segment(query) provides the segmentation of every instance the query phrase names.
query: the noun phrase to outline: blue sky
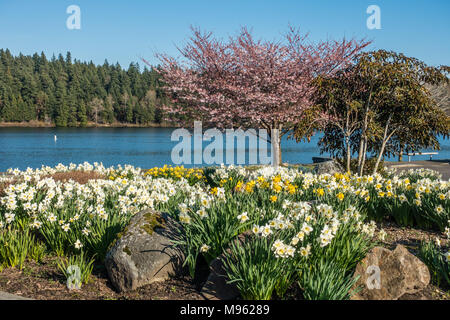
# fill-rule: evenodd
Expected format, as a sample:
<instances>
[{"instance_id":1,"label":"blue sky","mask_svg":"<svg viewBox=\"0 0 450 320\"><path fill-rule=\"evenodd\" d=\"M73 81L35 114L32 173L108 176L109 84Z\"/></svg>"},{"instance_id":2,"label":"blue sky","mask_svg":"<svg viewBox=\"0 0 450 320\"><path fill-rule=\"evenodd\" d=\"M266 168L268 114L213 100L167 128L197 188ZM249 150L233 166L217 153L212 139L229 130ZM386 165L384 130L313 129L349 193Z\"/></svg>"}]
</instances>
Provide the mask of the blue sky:
<instances>
[{"instance_id":1,"label":"blue sky","mask_svg":"<svg viewBox=\"0 0 450 320\"><path fill-rule=\"evenodd\" d=\"M48 56L71 51L74 58L85 61L91 60L95 63L103 63L105 57L111 63L118 62L126 68L131 61L139 61L139 57L144 57L152 63L157 63L153 53L162 52L177 55L176 45L182 45L190 34L189 25L197 26L223 37L234 34L243 26L251 27L258 38L275 39L285 32L290 24L310 33L310 38L316 40L347 37L366 38L373 40L372 49L382 48L397 51L420 59L431 65L450 64L450 0L391 0L387 1L375 0L271 0L228 0L224 1L204 0L141 0L116 1L96 0L45 0L33 1L0 0L0 47L10 49L13 54L23 53L28 54L44 51ZM66 26L67 17L66 8L73 4L81 8L81 30L69 30ZM381 30L369 30L366 26L368 5L378 5L381 10Z\"/></svg>"}]
</instances>

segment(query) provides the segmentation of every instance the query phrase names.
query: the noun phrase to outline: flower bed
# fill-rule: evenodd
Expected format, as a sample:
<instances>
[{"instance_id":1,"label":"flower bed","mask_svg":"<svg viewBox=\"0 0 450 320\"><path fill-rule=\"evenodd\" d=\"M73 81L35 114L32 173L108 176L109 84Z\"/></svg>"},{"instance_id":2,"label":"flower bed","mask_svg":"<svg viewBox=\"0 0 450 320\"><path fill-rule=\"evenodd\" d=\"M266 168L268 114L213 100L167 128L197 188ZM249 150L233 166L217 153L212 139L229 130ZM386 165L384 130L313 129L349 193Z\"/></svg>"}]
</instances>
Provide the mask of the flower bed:
<instances>
[{"instance_id":1,"label":"flower bed","mask_svg":"<svg viewBox=\"0 0 450 320\"><path fill-rule=\"evenodd\" d=\"M68 266L74 263L79 266L84 284L88 281L93 266L102 263L108 249L136 212L148 208L167 212L179 221L180 240L176 243L185 251L186 263L193 277L200 255L209 263L223 254L226 273L245 299L260 299L283 298L289 288L298 287L306 299L347 299L355 280L351 277L356 265L376 243L375 236L384 237L384 230L377 230L375 221L390 219L402 226L414 226L426 229L435 229L449 237L450 203L450 182L441 180L437 173L427 170L408 171L398 175L390 171L386 176L377 175L360 177L348 174L316 175L298 169L265 167L251 170L234 166L202 169L189 169L167 166L146 171L130 166L105 168L100 163L50 167L33 170L9 170L10 175L0 181L4 186L0 201L0 262L3 267L22 267L27 259L39 261L47 254L59 255L61 272L70 277ZM244 242L233 241L243 232L247 235Z\"/></svg>"}]
</instances>

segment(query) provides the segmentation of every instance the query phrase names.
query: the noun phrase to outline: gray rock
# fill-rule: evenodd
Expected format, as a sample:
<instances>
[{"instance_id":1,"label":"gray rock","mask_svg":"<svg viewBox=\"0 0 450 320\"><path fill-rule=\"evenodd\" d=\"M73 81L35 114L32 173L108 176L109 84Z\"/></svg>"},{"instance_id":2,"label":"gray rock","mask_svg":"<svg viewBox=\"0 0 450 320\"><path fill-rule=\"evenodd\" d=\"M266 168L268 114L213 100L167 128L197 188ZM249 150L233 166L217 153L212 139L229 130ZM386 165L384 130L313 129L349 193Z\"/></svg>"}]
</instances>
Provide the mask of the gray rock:
<instances>
[{"instance_id":1,"label":"gray rock","mask_svg":"<svg viewBox=\"0 0 450 320\"><path fill-rule=\"evenodd\" d=\"M177 239L177 233L176 222L166 214L162 214L151 210L146 210L138 213L132 218L129 224L121 234L119 234L118 239L107 254L105 260L105 265L110 279L114 287L120 292L132 290L147 284L168 279L170 275L175 275L181 268L182 262L184 259L182 253L172 245L171 239Z\"/></svg>"},{"instance_id":2,"label":"gray rock","mask_svg":"<svg viewBox=\"0 0 450 320\"><path fill-rule=\"evenodd\" d=\"M330 160L332 161L327 161L321 162L316 165L314 169L315 174L333 174L337 172L338 173L345 173L345 171L343 167L336 161L334 160Z\"/></svg>"},{"instance_id":3,"label":"gray rock","mask_svg":"<svg viewBox=\"0 0 450 320\"><path fill-rule=\"evenodd\" d=\"M392 251L381 247L377 247L371 250L363 260L357 265L354 277L360 276L353 289L358 287L363 288L352 295L351 300L396 300L409 295L418 293L428 286L430 279L430 275L427 266L419 259L409 252L406 248L401 245L397 245L396 249ZM367 268L371 266L375 266L379 268L379 286L376 285L375 278L375 270Z\"/></svg>"}]
</instances>

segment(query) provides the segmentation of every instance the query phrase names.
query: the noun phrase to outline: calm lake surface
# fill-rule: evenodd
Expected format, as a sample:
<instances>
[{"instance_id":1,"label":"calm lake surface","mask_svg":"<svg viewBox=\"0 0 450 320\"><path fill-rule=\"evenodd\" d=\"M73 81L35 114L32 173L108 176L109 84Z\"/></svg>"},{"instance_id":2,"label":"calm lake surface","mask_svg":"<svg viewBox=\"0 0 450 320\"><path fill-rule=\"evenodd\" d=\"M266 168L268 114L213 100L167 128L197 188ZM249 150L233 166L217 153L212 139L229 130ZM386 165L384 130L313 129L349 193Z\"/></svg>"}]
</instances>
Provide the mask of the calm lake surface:
<instances>
[{"instance_id":1,"label":"calm lake surface","mask_svg":"<svg viewBox=\"0 0 450 320\"><path fill-rule=\"evenodd\" d=\"M39 168L43 165L55 166L59 163L67 164L74 163L78 164L87 161L91 163L96 162L102 162L105 166L129 164L143 168L149 168L166 164L176 165L172 162L171 156L172 148L180 142L171 140L171 134L176 129L170 128L0 128L0 173L10 168L18 168L24 171L27 167ZM312 156L328 156L328 154L321 155L317 145L320 135L315 135L309 143L297 143L284 137L282 141L283 162L292 163L312 163ZM450 159L450 140L441 139L441 151L432 159ZM415 156L413 160L427 160L428 156ZM203 149L211 142L203 141ZM194 165L184 164L185 167L193 167ZM248 163L248 149L247 151L246 159ZM57 140L53 139L56 134Z\"/></svg>"}]
</instances>

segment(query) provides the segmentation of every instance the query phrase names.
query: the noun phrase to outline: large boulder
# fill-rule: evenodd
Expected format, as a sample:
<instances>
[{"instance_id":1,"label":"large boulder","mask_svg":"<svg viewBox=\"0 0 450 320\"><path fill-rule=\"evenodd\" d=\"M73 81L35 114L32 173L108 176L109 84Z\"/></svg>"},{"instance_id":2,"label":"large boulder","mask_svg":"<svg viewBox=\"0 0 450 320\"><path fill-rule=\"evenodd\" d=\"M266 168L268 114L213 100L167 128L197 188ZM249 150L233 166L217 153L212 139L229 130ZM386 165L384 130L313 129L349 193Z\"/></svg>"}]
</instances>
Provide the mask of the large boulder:
<instances>
[{"instance_id":1,"label":"large boulder","mask_svg":"<svg viewBox=\"0 0 450 320\"><path fill-rule=\"evenodd\" d=\"M403 296L418 293L428 286L430 279L430 275L427 266L419 259L409 252L406 248L398 244L394 251L389 250L381 247L376 247L370 251L364 259L357 265L354 277L360 276L354 287L355 292L351 298L353 300L397 300Z\"/></svg>"},{"instance_id":2,"label":"large boulder","mask_svg":"<svg viewBox=\"0 0 450 320\"><path fill-rule=\"evenodd\" d=\"M328 174L341 173L345 173L344 169L338 162L334 160L329 160L331 161L326 161L318 163L315 165L314 172L317 174Z\"/></svg>"},{"instance_id":3,"label":"large boulder","mask_svg":"<svg viewBox=\"0 0 450 320\"><path fill-rule=\"evenodd\" d=\"M107 254L105 260L105 265L110 279L114 287L120 292L132 290L147 284L168 279L170 275L174 275L180 270L183 259L182 253L174 247L171 241L177 237L176 223L166 214L157 212L150 210L146 210L138 213L132 218L129 224L121 234L119 234L118 239Z\"/></svg>"}]
</instances>

